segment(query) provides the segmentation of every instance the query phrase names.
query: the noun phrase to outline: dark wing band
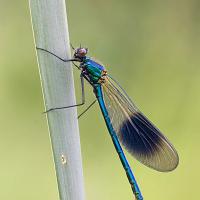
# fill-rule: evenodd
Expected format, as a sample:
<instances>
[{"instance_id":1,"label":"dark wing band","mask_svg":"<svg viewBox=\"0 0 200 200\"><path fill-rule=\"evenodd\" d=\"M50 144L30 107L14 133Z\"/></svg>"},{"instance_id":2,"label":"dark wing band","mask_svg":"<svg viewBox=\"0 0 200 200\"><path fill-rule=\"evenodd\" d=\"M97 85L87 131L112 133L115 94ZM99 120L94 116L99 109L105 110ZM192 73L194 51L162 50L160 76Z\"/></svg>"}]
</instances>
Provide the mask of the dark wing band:
<instances>
[{"instance_id":1,"label":"dark wing band","mask_svg":"<svg viewBox=\"0 0 200 200\"><path fill-rule=\"evenodd\" d=\"M164 135L143 115L134 104L123 90L119 84L114 80L107 76L105 83L102 84L103 97L113 126L121 143L122 143L129 153L130 153L139 161L145 165L156 170L161 171L170 171L176 168L178 164L179 160L178 155L174 147Z\"/></svg>"}]
</instances>

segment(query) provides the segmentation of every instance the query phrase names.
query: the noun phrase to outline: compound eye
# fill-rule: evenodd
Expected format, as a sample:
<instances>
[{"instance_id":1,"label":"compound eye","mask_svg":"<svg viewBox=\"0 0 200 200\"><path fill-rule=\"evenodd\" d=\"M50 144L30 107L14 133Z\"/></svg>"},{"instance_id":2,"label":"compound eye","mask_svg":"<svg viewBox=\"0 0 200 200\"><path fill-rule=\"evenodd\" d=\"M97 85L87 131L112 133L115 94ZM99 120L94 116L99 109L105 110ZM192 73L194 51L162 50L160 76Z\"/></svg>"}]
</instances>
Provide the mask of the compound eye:
<instances>
[{"instance_id":1,"label":"compound eye","mask_svg":"<svg viewBox=\"0 0 200 200\"><path fill-rule=\"evenodd\" d=\"M85 48L81 48L80 50L79 48L78 54L82 55L80 56L85 56L87 54L87 50Z\"/></svg>"}]
</instances>

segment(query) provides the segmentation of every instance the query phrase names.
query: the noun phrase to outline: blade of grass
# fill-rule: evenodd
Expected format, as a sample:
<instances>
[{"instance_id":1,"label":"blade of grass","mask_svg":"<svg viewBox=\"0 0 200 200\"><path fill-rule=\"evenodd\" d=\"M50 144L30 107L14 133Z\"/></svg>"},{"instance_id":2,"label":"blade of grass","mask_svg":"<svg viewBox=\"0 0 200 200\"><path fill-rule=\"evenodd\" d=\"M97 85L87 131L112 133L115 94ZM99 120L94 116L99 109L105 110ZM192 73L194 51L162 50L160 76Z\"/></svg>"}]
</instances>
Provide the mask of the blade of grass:
<instances>
[{"instance_id":1,"label":"blade of grass","mask_svg":"<svg viewBox=\"0 0 200 200\"><path fill-rule=\"evenodd\" d=\"M71 108L67 109L49 112L47 116L50 135L53 153L57 179L60 198L62 200L84 200L83 177L80 146L79 131L77 117L77 112L76 108ZM32 24L34 35L35 45L53 52L63 58L68 59L71 57L70 50L68 29L65 4L65 0L30 0L29 2L31 14ZM71 65L69 62L65 63L53 56L43 51L37 50L37 56L43 93L45 104L45 109L47 110L51 108L71 105L75 105L75 100L73 76Z\"/></svg>"}]
</instances>

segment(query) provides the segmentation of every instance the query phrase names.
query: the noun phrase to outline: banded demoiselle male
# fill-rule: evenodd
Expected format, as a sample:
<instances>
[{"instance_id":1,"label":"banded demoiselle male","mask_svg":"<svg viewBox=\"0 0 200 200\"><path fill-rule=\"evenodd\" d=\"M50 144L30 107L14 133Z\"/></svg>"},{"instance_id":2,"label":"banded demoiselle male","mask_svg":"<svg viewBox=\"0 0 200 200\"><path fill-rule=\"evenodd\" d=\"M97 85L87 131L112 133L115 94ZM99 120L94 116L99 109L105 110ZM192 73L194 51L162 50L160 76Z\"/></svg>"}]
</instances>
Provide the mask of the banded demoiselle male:
<instances>
[{"instance_id":1,"label":"banded demoiselle male","mask_svg":"<svg viewBox=\"0 0 200 200\"><path fill-rule=\"evenodd\" d=\"M72 105L64 107L58 107L47 110L47 112L55 110L73 107L83 105L85 102L84 87L84 79L88 81L93 88L94 93L98 102L106 124L114 145L127 176L134 195L137 200L143 200L143 198L135 178L122 149L121 144L125 147L125 149L139 161L145 165L158 171L165 172L174 170L177 167L179 160L177 152L173 146L165 136L144 116L131 100L116 80L111 77L107 72L104 66L98 63L86 55L89 49L80 47L74 50L74 54L72 59L66 60L61 58L50 51L40 48L36 49L42 50L51 54L61 60L65 62L71 61L81 72L80 74L82 89L82 103L76 105ZM88 110L95 102L94 102L85 110ZM81 63L77 65L73 62Z\"/></svg>"}]
</instances>

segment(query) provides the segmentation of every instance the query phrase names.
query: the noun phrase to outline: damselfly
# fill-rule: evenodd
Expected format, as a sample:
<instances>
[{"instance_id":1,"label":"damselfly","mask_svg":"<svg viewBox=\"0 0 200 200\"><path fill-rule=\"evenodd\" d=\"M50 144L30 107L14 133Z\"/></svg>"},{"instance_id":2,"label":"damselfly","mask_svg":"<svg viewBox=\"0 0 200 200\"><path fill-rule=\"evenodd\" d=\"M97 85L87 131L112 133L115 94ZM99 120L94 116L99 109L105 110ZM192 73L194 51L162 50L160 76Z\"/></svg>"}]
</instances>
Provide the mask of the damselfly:
<instances>
[{"instance_id":1,"label":"damselfly","mask_svg":"<svg viewBox=\"0 0 200 200\"><path fill-rule=\"evenodd\" d=\"M81 71L80 75L82 88L82 103L76 105L72 105L64 107L58 107L47 110L47 112L60 109L73 107L83 105L85 101L84 88L84 79L88 81L93 88L94 93L98 102L106 124L114 145L127 176L133 192L137 200L143 200L143 198L137 183L127 160L122 149L121 144L125 147L125 149L139 161L145 165L158 171L166 172L171 171L177 167L179 160L178 155L174 147L164 135L144 116L131 100L116 80L111 77L107 72L104 66L98 63L86 55L89 49L80 47L81 48L74 49L74 53L73 58L68 60L60 58L60 57L49 51L38 47L37 49L47 52L56 57L64 62L68 62L71 61ZM86 110L96 102L94 101ZM74 62L80 63L77 66Z\"/></svg>"}]
</instances>

